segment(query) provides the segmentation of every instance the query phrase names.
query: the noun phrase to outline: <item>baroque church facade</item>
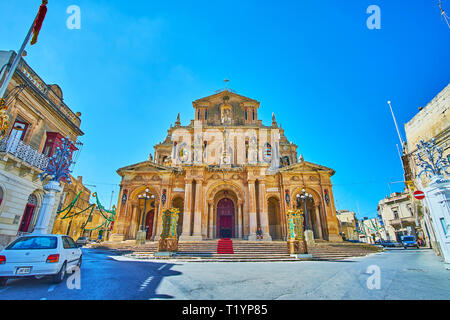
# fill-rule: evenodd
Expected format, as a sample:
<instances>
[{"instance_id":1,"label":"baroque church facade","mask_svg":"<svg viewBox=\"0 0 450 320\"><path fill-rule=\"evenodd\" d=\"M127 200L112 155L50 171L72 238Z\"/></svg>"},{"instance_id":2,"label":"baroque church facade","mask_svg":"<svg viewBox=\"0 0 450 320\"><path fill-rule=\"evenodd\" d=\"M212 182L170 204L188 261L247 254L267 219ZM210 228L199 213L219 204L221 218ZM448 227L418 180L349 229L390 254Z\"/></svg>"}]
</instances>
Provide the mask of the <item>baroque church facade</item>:
<instances>
[{"instance_id":1,"label":"baroque church facade","mask_svg":"<svg viewBox=\"0 0 450 320\"><path fill-rule=\"evenodd\" d=\"M155 146L155 154L146 161L121 168L117 172L122 178L117 209L118 214L110 240L117 241L135 239L139 230L144 230L148 241L159 240L162 229L162 213L168 208L178 208L180 212L177 230L180 241L197 241L227 238L246 240L285 241L287 235L286 212L297 206L297 198L304 193L310 194L309 199L300 201L302 210L306 205L306 214L315 239L341 241L334 202L331 179L335 171L329 168L308 162L297 158L297 146L286 138L284 131L277 123L274 115L270 126L263 125L258 118L259 102L225 89L219 93L194 101L195 117L188 126L182 126L179 114L175 125L171 126L164 141Z\"/></svg>"}]
</instances>

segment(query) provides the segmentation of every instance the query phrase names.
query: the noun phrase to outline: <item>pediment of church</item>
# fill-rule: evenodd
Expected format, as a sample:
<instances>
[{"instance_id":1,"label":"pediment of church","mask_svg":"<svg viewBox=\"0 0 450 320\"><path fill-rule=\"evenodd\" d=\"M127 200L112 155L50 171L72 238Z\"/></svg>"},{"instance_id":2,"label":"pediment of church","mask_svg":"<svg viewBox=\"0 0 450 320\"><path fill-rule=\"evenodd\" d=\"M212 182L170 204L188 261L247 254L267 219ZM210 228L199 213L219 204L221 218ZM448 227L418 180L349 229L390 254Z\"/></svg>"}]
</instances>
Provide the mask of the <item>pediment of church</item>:
<instances>
[{"instance_id":1,"label":"pediment of church","mask_svg":"<svg viewBox=\"0 0 450 320\"><path fill-rule=\"evenodd\" d=\"M118 169L117 172L120 176L124 173L147 173L156 172L160 173L165 172L169 173L174 171L174 169L172 168L159 165L150 161L147 161L135 164Z\"/></svg>"},{"instance_id":2,"label":"pediment of church","mask_svg":"<svg viewBox=\"0 0 450 320\"><path fill-rule=\"evenodd\" d=\"M194 107L200 106L204 106L203 105L207 107L222 103L225 97L225 101L236 101L242 103L248 102L253 104L259 106L260 103L256 100L250 98L236 93L228 90L224 90L220 92L194 101L193 103Z\"/></svg>"},{"instance_id":3,"label":"pediment of church","mask_svg":"<svg viewBox=\"0 0 450 320\"><path fill-rule=\"evenodd\" d=\"M293 173L308 172L326 172L330 174L330 176L334 175L335 171L334 170L330 168L305 161L300 162L280 169L279 172Z\"/></svg>"}]
</instances>

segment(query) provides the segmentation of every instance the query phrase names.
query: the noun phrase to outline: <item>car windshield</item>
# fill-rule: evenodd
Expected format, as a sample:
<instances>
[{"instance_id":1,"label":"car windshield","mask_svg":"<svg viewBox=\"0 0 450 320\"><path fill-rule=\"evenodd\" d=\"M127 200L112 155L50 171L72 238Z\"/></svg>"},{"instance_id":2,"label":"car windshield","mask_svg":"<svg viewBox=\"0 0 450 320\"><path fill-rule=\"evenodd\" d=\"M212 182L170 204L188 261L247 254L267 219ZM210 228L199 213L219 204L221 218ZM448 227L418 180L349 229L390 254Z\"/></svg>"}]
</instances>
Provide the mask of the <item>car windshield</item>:
<instances>
[{"instance_id":1,"label":"car windshield","mask_svg":"<svg viewBox=\"0 0 450 320\"><path fill-rule=\"evenodd\" d=\"M415 241L415 238L413 237L403 237L403 241Z\"/></svg>"},{"instance_id":2,"label":"car windshield","mask_svg":"<svg viewBox=\"0 0 450 320\"><path fill-rule=\"evenodd\" d=\"M6 250L36 250L57 249L57 238L49 236L38 236L36 237L23 237L16 240L6 247Z\"/></svg>"}]
</instances>

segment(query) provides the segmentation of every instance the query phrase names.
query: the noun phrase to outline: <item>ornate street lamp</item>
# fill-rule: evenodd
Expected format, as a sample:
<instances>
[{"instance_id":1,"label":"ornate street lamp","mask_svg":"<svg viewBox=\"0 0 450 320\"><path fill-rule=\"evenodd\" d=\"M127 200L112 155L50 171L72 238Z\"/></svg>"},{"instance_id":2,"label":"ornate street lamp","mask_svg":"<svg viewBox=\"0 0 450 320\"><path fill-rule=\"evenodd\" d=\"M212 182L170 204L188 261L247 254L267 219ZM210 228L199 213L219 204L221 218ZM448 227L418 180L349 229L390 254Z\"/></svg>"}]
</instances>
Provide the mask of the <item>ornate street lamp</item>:
<instances>
[{"instance_id":1,"label":"ornate street lamp","mask_svg":"<svg viewBox=\"0 0 450 320\"><path fill-rule=\"evenodd\" d=\"M304 206L305 226L305 230L311 230L311 228L309 218L309 214L307 210L307 201L313 199L313 197L311 194L307 193L305 189L303 189L301 194L297 194L296 196L297 200L297 209L300 209L301 207L301 203L302 201Z\"/></svg>"},{"instance_id":2,"label":"ornate street lamp","mask_svg":"<svg viewBox=\"0 0 450 320\"><path fill-rule=\"evenodd\" d=\"M144 224L146 212L146 204L148 200L153 199L154 199L154 195L151 195L149 194L149 190L150 189L146 188L144 193L138 195L139 207L141 204L141 200L144 200L144 207L143 211L141 215L140 227L140 231L144 231Z\"/></svg>"}]
</instances>

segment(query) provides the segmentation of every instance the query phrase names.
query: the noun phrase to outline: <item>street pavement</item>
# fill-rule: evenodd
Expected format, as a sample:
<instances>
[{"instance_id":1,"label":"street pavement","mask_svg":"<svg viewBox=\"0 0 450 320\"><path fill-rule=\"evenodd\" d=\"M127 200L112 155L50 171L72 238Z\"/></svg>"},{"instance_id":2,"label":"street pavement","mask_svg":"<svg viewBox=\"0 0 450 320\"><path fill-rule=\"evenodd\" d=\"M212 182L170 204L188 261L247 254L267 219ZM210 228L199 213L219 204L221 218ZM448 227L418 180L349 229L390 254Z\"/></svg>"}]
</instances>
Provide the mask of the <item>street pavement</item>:
<instances>
[{"instance_id":1,"label":"street pavement","mask_svg":"<svg viewBox=\"0 0 450 320\"><path fill-rule=\"evenodd\" d=\"M423 249L394 249L361 258L354 258L339 262L317 261L285 262L254 262L242 263L220 262L138 261L128 259L113 251L90 249L83 249L83 264L81 270L81 278L79 289L74 278L57 285L52 284L48 278L10 280L5 288L0 288L0 300L146 300L150 299L165 300L220 300L325 299L374 299L378 300L403 299L450 299L450 271L445 269L444 264L431 250Z\"/></svg>"}]
</instances>

